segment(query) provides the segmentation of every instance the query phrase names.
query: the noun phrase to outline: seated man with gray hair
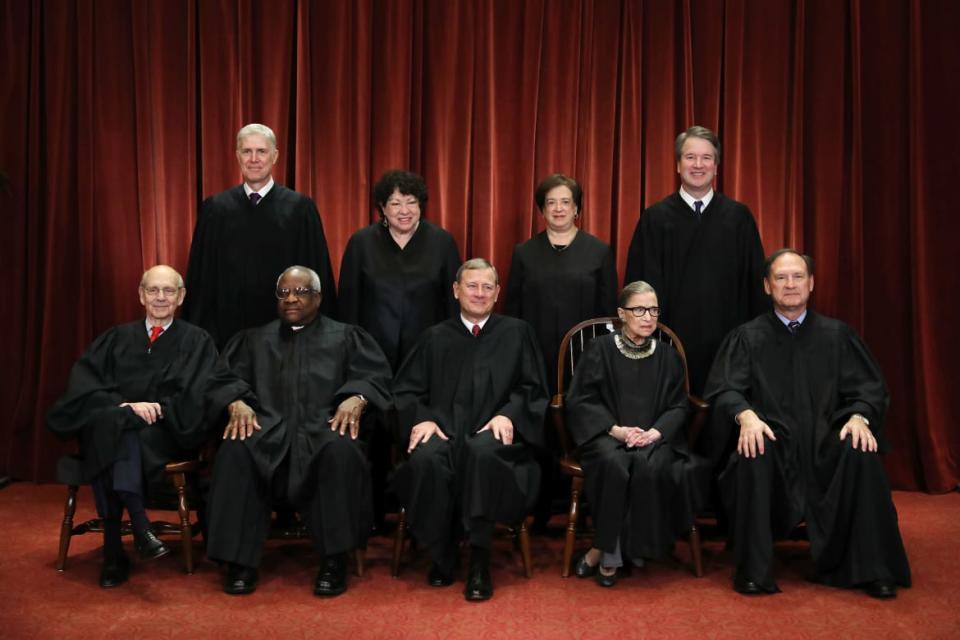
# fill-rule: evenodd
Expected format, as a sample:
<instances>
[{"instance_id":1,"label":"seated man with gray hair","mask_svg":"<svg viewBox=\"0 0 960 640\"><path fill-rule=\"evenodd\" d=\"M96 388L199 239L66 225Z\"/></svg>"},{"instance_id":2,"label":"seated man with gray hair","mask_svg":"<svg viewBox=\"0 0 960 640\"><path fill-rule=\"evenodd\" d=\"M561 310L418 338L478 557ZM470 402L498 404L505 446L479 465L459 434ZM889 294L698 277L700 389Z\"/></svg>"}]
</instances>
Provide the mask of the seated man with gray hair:
<instances>
[{"instance_id":1,"label":"seated man with gray hair","mask_svg":"<svg viewBox=\"0 0 960 640\"><path fill-rule=\"evenodd\" d=\"M264 541L269 533L271 513L276 506L291 506L300 513L322 562L314 586L315 595L334 596L346 591L346 552L364 547L372 525L370 470L358 438L362 413L369 403L382 411L390 405L390 366L378 345L365 330L340 323L320 314L321 284L317 273L304 266L290 266L280 275L275 289L279 319L258 328L238 332L227 345L208 395L211 420L230 415L214 465L209 504L208 557L228 564L224 592L241 595L255 591Z\"/></svg>"},{"instance_id":2,"label":"seated man with gray hair","mask_svg":"<svg viewBox=\"0 0 960 640\"><path fill-rule=\"evenodd\" d=\"M543 443L542 425L548 399L543 361L533 329L523 320L491 314L500 290L496 269L484 259L472 259L460 266L452 290L461 307L459 316L435 325L423 333L398 371L394 385L401 435L410 457L397 471L393 484L406 510L409 527L415 539L429 550L433 563L428 575L428 584L438 587L452 584L458 561L458 539L466 533L472 549L465 596L468 601L487 600L494 594L489 568L489 551L495 522L520 523L536 499L541 474L531 449Z\"/></svg>"},{"instance_id":3,"label":"seated man with gray hair","mask_svg":"<svg viewBox=\"0 0 960 640\"><path fill-rule=\"evenodd\" d=\"M73 367L66 394L50 409L46 426L60 437L79 437L82 480L90 481L104 532L103 563L99 586L106 588L117 586L128 580L129 560L123 551L121 539L121 518L124 508L129 513L137 552L144 560L168 554L168 549L154 534L144 508L145 496L165 489L164 465L173 460L191 458L207 438L203 407L203 390L218 358L213 341L205 331L173 316L187 294L180 274L169 266L159 265L144 272L139 285L139 298L146 311L146 318L113 327L97 338Z\"/></svg>"}]
</instances>

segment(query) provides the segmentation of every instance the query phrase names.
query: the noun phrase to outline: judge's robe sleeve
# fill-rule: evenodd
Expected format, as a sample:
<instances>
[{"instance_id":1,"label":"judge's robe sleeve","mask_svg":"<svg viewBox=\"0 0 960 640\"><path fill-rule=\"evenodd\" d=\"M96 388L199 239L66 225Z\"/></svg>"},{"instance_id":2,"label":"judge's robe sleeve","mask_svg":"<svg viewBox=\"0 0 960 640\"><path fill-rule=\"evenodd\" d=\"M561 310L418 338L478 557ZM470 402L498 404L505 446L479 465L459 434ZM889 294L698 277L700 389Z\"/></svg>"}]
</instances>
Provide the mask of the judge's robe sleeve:
<instances>
[{"instance_id":1,"label":"judge's robe sleeve","mask_svg":"<svg viewBox=\"0 0 960 640\"><path fill-rule=\"evenodd\" d=\"M525 272L522 258L520 256L520 250L521 245L517 244L514 248L509 275L506 287L504 313L515 318L521 318L523 309L522 300L522 290L525 277Z\"/></svg>"},{"instance_id":2,"label":"judge's robe sleeve","mask_svg":"<svg viewBox=\"0 0 960 640\"><path fill-rule=\"evenodd\" d=\"M566 427L576 446L580 446L598 436L607 432L617 423L617 419L608 404L608 398L604 391L604 385L608 384L606 369L602 360L600 344L595 340L589 344L587 349L575 370L566 399Z\"/></svg>"},{"instance_id":3,"label":"judge's robe sleeve","mask_svg":"<svg viewBox=\"0 0 960 640\"><path fill-rule=\"evenodd\" d=\"M601 264L600 280L598 284L597 299L597 308L604 316L612 316L616 313L618 292L618 279L615 260L612 248L608 248Z\"/></svg>"},{"instance_id":4,"label":"judge's robe sleeve","mask_svg":"<svg viewBox=\"0 0 960 640\"><path fill-rule=\"evenodd\" d=\"M544 443L544 418L549 399L547 390L545 366L538 342L531 326L524 322L520 330L521 334L520 354L518 363L519 369L514 377L514 381L506 402L494 415L504 415L512 421L515 432L525 444L542 447Z\"/></svg>"},{"instance_id":5,"label":"judge's robe sleeve","mask_svg":"<svg viewBox=\"0 0 960 640\"><path fill-rule=\"evenodd\" d=\"M741 247L740 254L742 262L741 267L744 274L744 281L749 288L747 299L749 306L747 320L751 319L771 308L770 300L764 291L763 283L764 273L763 269L765 257L760 236L754 217L747 207L746 225L741 234L739 241L745 244Z\"/></svg>"},{"instance_id":6,"label":"judge's robe sleeve","mask_svg":"<svg viewBox=\"0 0 960 640\"><path fill-rule=\"evenodd\" d=\"M241 399L260 414L260 407L252 387L254 379L253 372L253 361L248 329L237 333L229 340L216 364L206 387L206 399L207 419L212 429L225 428L228 421L226 411L229 404L236 400Z\"/></svg>"},{"instance_id":7,"label":"judge's robe sleeve","mask_svg":"<svg viewBox=\"0 0 960 640\"><path fill-rule=\"evenodd\" d=\"M321 281L322 293L320 312L327 317L337 318L337 294L329 252L321 217L312 199L303 196L301 206L306 208L305 215L301 216L302 226L299 236L300 246L301 264L314 268L317 272Z\"/></svg>"},{"instance_id":8,"label":"judge's robe sleeve","mask_svg":"<svg viewBox=\"0 0 960 640\"><path fill-rule=\"evenodd\" d=\"M392 396L390 391L391 367L381 349L372 336L360 327L353 327L347 338L347 371L344 382L335 393L335 399L341 401L348 397L360 394L381 412L391 408Z\"/></svg>"},{"instance_id":9,"label":"judge's robe sleeve","mask_svg":"<svg viewBox=\"0 0 960 640\"><path fill-rule=\"evenodd\" d=\"M719 347L705 385L704 398L712 407L709 428L711 432L708 437L712 454L719 456L726 448L737 425L734 419L739 413L751 408L757 413L761 420L768 421L761 406L752 406L750 399L753 392L751 376L751 366L749 344L742 328L737 328L728 334Z\"/></svg>"},{"instance_id":10,"label":"judge's robe sleeve","mask_svg":"<svg viewBox=\"0 0 960 640\"><path fill-rule=\"evenodd\" d=\"M201 330L199 339L189 350L185 351L183 360L176 365L176 381L171 385L174 392L163 396L159 400L163 415L163 427L170 432L180 447L189 450L199 448L207 441L211 433L212 425L206 420L205 393L208 382L216 368L218 357L214 342L207 332Z\"/></svg>"},{"instance_id":11,"label":"judge's robe sleeve","mask_svg":"<svg viewBox=\"0 0 960 640\"><path fill-rule=\"evenodd\" d=\"M668 345L660 343L657 348L669 350L664 354L664 366L655 386L648 391L657 394L657 407L661 408L660 414L654 421L650 428L656 428L662 434L662 442L675 444L682 447L686 447L686 442L678 439L686 436L684 426L690 414L690 406L684 385L685 377L682 362L678 353Z\"/></svg>"},{"instance_id":12,"label":"judge's robe sleeve","mask_svg":"<svg viewBox=\"0 0 960 640\"><path fill-rule=\"evenodd\" d=\"M127 401L121 394L113 374L112 355L118 335L117 329L110 329L97 338L73 366L68 380L67 391L51 408L47 415L47 428L60 438L66 439L78 436L85 426L93 420L96 413L105 409L115 407Z\"/></svg>"},{"instance_id":13,"label":"judge's robe sleeve","mask_svg":"<svg viewBox=\"0 0 960 640\"><path fill-rule=\"evenodd\" d=\"M362 265L362 251L359 247L361 243L356 240L356 235L353 235L348 242L343 255L341 263L338 290L337 305L338 319L342 322L354 325L359 325L362 314L362 306L363 302L362 289L363 270Z\"/></svg>"},{"instance_id":14,"label":"judge's robe sleeve","mask_svg":"<svg viewBox=\"0 0 960 640\"><path fill-rule=\"evenodd\" d=\"M402 363L393 381L393 394L398 416L398 438L401 445L405 445L409 440L412 428L421 422L432 421L438 424L442 430L444 426L439 412L431 409L431 361L435 341L430 337L436 335L432 330L423 333ZM455 369L457 363L451 363L451 369L445 373L451 378L459 374Z\"/></svg>"},{"instance_id":15,"label":"judge's robe sleeve","mask_svg":"<svg viewBox=\"0 0 960 640\"><path fill-rule=\"evenodd\" d=\"M196 295L187 295L183 303L182 318L211 332L215 344L219 344L219 337L214 333L217 327L215 306L217 302L215 292L218 286L216 269L218 244L213 236L211 226L212 207L211 200L207 199L201 205L191 242L185 284L188 291L196 292Z\"/></svg>"},{"instance_id":16,"label":"judge's robe sleeve","mask_svg":"<svg viewBox=\"0 0 960 640\"><path fill-rule=\"evenodd\" d=\"M881 451L886 451L886 444L883 438L883 423L889 403L889 395L881 372L878 365L861 339L848 327L844 325L844 334L841 338L840 372L838 384L838 400L836 409L829 419L834 428L840 429L849 417L854 414L862 414L869 422L869 428L881 445Z\"/></svg>"},{"instance_id":17,"label":"judge's robe sleeve","mask_svg":"<svg viewBox=\"0 0 960 640\"><path fill-rule=\"evenodd\" d=\"M662 250L664 241L661 231L656 228L652 221L651 211L647 210L641 214L629 247L624 282L625 287L629 283L639 280L644 280L652 286L659 292L665 284Z\"/></svg>"}]
</instances>

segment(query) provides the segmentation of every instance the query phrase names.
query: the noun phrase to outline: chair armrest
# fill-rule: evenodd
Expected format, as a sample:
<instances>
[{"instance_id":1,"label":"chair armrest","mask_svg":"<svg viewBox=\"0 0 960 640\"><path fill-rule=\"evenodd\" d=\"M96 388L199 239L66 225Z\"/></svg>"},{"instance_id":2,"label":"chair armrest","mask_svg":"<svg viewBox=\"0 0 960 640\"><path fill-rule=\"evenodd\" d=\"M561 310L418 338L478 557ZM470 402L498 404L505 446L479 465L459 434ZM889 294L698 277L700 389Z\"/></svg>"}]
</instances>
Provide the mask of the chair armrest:
<instances>
[{"instance_id":1,"label":"chair armrest","mask_svg":"<svg viewBox=\"0 0 960 640\"><path fill-rule=\"evenodd\" d=\"M187 461L182 461L167 463L164 468L165 472L168 474L172 474L190 472L195 472L206 466L206 462L202 460L191 460Z\"/></svg>"}]
</instances>

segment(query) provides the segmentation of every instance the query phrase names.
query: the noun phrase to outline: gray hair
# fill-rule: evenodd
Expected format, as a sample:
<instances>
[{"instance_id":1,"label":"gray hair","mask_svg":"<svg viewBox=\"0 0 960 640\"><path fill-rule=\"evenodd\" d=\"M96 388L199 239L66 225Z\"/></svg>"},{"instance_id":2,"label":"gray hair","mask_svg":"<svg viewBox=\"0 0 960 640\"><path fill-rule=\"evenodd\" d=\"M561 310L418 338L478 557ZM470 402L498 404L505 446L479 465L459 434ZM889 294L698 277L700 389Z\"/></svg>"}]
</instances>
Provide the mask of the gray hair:
<instances>
[{"instance_id":1,"label":"gray hair","mask_svg":"<svg viewBox=\"0 0 960 640\"><path fill-rule=\"evenodd\" d=\"M310 268L299 265L294 265L285 269L280 275L277 280L277 287L279 287L280 281L289 273L295 271L300 271L308 274L310 278L310 286L316 293L321 293L321 282L317 272Z\"/></svg>"},{"instance_id":2,"label":"gray hair","mask_svg":"<svg viewBox=\"0 0 960 640\"><path fill-rule=\"evenodd\" d=\"M499 275L496 268L488 261L483 258L473 258L463 263L456 272L456 282L461 283L462 275L465 271L472 270L482 270L489 269L494 272L496 284L499 284Z\"/></svg>"},{"instance_id":3,"label":"gray hair","mask_svg":"<svg viewBox=\"0 0 960 640\"><path fill-rule=\"evenodd\" d=\"M642 280L638 280L625 285L618 296L618 306L624 309L630 298L634 295L646 293L652 293L656 295L655 289L648 283Z\"/></svg>"},{"instance_id":4,"label":"gray hair","mask_svg":"<svg viewBox=\"0 0 960 640\"><path fill-rule=\"evenodd\" d=\"M257 123L252 123L244 126L237 132L236 139L237 151L241 148L244 139L251 135L261 135L266 139L274 150L277 148L277 141L273 130L265 125Z\"/></svg>"},{"instance_id":5,"label":"gray hair","mask_svg":"<svg viewBox=\"0 0 960 640\"><path fill-rule=\"evenodd\" d=\"M162 264L158 264L144 271L140 280L140 286L144 286L148 275L151 272L158 269L164 269L170 271L175 277L179 289L184 289L184 280L180 273L170 266Z\"/></svg>"},{"instance_id":6,"label":"gray hair","mask_svg":"<svg viewBox=\"0 0 960 640\"><path fill-rule=\"evenodd\" d=\"M683 145L688 138L699 138L707 141L714 147L715 153L715 164L719 166L721 157L721 148L719 140L716 134L711 130L703 126L695 125L678 135L675 142L675 158L678 162L681 158Z\"/></svg>"}]
</instances>

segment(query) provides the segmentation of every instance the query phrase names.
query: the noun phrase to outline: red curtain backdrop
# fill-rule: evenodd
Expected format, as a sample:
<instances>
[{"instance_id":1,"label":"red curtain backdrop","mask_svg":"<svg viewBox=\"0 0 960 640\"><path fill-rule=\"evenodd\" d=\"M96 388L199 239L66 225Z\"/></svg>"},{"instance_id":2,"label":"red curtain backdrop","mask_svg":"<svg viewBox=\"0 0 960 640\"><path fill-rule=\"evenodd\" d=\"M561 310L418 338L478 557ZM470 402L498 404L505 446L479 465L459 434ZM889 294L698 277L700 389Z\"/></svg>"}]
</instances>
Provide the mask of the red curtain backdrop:
<instances>
[{"instance_id":1,"label":"red curtain backdrop","mask_svg":"<svg viewBox=\"0 0 960 640\"><path fill-rule=\"evenodd\" d=\"M959 270L952 264L958 206L948 197L954 189L960 95L959 4L951 0L657 0L639 1L363 0L318 2L283 0L0 0L3 36L0 165L6 238L0 257L6 290L0 330L4 343L0 385L5 419L0 422L0 475L47 481L64 449L42 428L45 409L63 390L69 367L93 337L110 325L140 316L135 290L141 270L160 261L184 269L199 201L240 181L233 153L235 130L251 120L270 124L279 136L278 180L316 199L336 266L349 235L372 219L370 186L385 169L402 166L424 174L431 192L427 215L453 233L464 256L488 256L506 275L513 246L543 227L531 199L537 179L557 170L575 176L585 186L584 228L615 245L621 275L631 235L641 210L678 187L671 141L679 131L695 123L717 129L724 145L718 188L753 208L767 252L784 245L798 246L817 258L815 308L846 320L862 332L884 369L893 396L887 429L895 451L885 460L895 487L948 491L960 480L960 436L948 400L957 388Z\"/></svg>"}]
</instances>

